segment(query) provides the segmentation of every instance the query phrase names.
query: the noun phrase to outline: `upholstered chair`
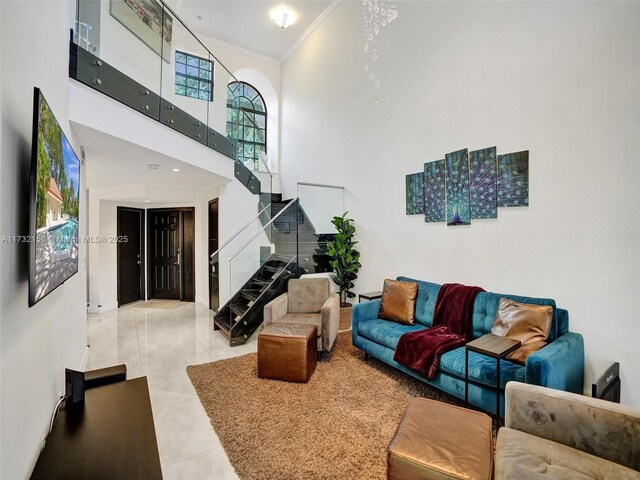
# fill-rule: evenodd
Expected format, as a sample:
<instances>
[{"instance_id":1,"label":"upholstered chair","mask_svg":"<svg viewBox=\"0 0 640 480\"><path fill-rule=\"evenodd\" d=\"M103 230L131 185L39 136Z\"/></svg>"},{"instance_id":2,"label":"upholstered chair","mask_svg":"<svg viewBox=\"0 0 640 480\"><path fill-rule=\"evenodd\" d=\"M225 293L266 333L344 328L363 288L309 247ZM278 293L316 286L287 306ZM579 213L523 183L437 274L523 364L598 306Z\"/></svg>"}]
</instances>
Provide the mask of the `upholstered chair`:
<instances>
[{"instance_id":1,"label":"upholstered chair","mask_svg":"<svg viewBox=\"0 0 640 480\"><path fill-rule=\"evenodd\" d=\"M317 345L319 358L322 352L331 350L338 332L340 312L339 294L331 294L329 278L302 278L288 280L288 292L281 295L267 304L264 308L264 325L275 323L285 323L309 325L316 325L318 334Z\"/></svg>"}]
</instances>

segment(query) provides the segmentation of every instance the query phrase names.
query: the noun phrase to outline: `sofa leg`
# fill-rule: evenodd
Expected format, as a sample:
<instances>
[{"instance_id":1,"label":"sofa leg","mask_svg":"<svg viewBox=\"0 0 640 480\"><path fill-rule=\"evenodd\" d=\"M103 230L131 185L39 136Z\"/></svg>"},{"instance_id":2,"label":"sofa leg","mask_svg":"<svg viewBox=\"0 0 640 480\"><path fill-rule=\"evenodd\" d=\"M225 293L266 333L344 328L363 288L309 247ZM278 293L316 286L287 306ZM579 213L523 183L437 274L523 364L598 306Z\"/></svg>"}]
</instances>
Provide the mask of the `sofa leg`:
<instances>
[{"instance_id":1,"label":"sofa leg","mask_svg":"<svg viewBox=\"0 0 640 480\"><path fill-rule=\"evenodd\" d=\"M369 354L366 352L364 352L364 360L367 361L369 360Z\"/></svg>"}]
</instances>

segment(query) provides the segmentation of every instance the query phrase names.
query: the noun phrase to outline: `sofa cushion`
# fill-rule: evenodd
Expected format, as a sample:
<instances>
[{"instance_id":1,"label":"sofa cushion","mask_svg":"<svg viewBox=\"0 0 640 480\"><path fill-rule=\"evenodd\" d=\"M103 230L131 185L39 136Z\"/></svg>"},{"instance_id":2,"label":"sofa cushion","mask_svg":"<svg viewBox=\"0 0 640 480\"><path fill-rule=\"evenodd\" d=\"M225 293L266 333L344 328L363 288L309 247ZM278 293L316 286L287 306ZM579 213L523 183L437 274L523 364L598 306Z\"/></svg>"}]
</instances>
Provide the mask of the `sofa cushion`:
<instances>
[{"instance_id":1,"label":"sofa cushion","mask_svg":"<svg viewBox=\"0 0 640 480\"><path fill-rule=\"evenodd\" d=\"M552 307L548 305L536 305L521 303L505 298L501 298L491 331L492 334L520 341L521 345L517 350L507 355L507 359L524 365L527 357L547 344L553 311Z\"/></svg>"},{"instance_id":2,"label":"sofa cushion","mask_svg":"<svg viewBox=\"0 0 640 480\"><path fill-rule=\"evenodd\" d=\"M328 278L308 278L306 279L291 279L288 283L288 312L293 313L318 313L330 295L330 286Z\"/></svg>"},{"instance_id":3,"label":"sofa cushion","mask_svg":"<svg viewBox=\"0 0 640 480\"><path fill-rule=\"evenodd\" d=\"M404 282L385 279L382 294L379 318L397 322L402 324L411 325L414 323L416 298L417 294L417 284L413 282Z\"/></svg>"},{"instance_id":4,"label":"sofa cushion","mask_svg":"<svg viewBox=\"0 0 640 480\"><path fill-rule=\"evenodd\" d=\"M550 305L554 308L549 336L549 343L557 338L557 329L556 308L555 301L551 299L502 294L490 292L481 292L476 297L474 304L472 322L472 339L478 338L486 333L490 333L495 317L496 312L501 298L506 298L517 302L538 305Z\"/></svg>"},{"instance_id":5,"label":"sofa cushion","mask_svg":"<svg viewBox=\"0 0 640 480\"><path fill-rule=\"evenodd\" d=\"M495 480L512 479L525 480L568 479L584 480L591 479L640 480L640 473L610 461L594 456L559 443L544 439L533 435L509 428L500 428L498 435L496 449L495 472Z\"/></svg>"},{"instance_id":6,"label":"sofa cushion","mask_svg":"<svg viewBox=\"0 0 640 480\"><path fill-rule=\"evenodd\" d=\"M418 284L418 293L416 301L415 314L415 322L427 326L431 326L438 293L441 285L400 276L397 281L412 282Z\"/></svg>"},{"instance_id":7,"label":"sofa cushion","mask_svg":"<svg viewBox=\"0 0 640 480\"><path fill-rule=\"evenodd\" d=\"M473 352L469 352L469 379L473 382L495 387L497 374L496 364L496 360L490 357ZM460 347L443 354L440 360L440 369L445 372L456 376L463 379L465 378L465 347ZM504 359L502 359L500 365L500 382L502 388L509 381L513 380L523 382L525 381L526 368Z\"/></svg>"},{"instance_id":8,"label":"sofa cushion","mask_svg":"<svg viewBox=\"0 0 640 480\"><path fill-rule=\"evenodd\" d=\"M322 321L320 313L289 313L278 319L275 323L305 325L312 325L317 327L317 335L321 337L322 329Z\"/></svg>"},{"instance_id":9,"label":"sofa cushion","mask_svg":"<svg viewBox=\"0 0 640 480\"><path fill-rule=\"evenodd\" d=\"M423 325L418 324L410 325L405 325L381 319L362 320L358 325L358 334L368 339L391 349L395 350L399 339L404 333L426 329Z\"/></svg>"}]
</instances>

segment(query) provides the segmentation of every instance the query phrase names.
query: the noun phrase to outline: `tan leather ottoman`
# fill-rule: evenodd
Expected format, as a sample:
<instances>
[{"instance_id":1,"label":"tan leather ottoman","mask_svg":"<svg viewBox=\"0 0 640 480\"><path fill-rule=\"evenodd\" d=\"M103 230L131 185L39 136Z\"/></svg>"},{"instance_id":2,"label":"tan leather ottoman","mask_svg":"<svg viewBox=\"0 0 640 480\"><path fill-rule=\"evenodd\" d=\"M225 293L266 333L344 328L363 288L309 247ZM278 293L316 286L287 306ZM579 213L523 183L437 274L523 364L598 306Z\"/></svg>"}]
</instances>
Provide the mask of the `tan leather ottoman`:
<instances>
[{"instance_id":1,"label":"tan leather ottoman","mask_svg":"<svg viewBox=\"0 0 640 480\"><path fill-rule=\"evenodd\" d=\"M449 479L488 480L492 479L493 452L492 419L485 414L436 401L419 398L412 398L402 418L395 435L388 447L388 459L387 479L402 480L434 479L439 480Z\"/></svg>"},{"instance_id":2,"label":"tan leather ottoman","mask_svg":"<svg viewBox=\"0 0 640 480\"><path fill-rule=\"evenodd\" d=\"M315 325L282 324L268 324L260 333L258 339L258 377L295 382L307 382L315 370L317 363L317 329Z\"/></svg>"}]
</instances>

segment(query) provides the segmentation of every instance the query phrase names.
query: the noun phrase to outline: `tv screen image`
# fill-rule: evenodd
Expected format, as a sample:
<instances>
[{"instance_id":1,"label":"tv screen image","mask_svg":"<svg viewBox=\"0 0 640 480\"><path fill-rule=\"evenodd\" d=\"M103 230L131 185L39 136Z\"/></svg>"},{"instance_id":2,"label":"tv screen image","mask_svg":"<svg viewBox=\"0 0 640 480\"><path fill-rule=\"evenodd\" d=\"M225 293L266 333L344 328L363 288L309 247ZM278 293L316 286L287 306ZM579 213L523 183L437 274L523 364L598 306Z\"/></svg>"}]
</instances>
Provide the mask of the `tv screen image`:
<instances>
[{"instance_id":1,"label":"tv screen image","mask_svg":"<svg viewBox=\"0 0 640 480\"><path fill-rule=\"evenodd\" d=\"M33 305L43 298L73 275L78 272L78 238L80 162L40 90L35 88L32 154L30 222L29 306Z\"/></svg>"}]
</instances>

